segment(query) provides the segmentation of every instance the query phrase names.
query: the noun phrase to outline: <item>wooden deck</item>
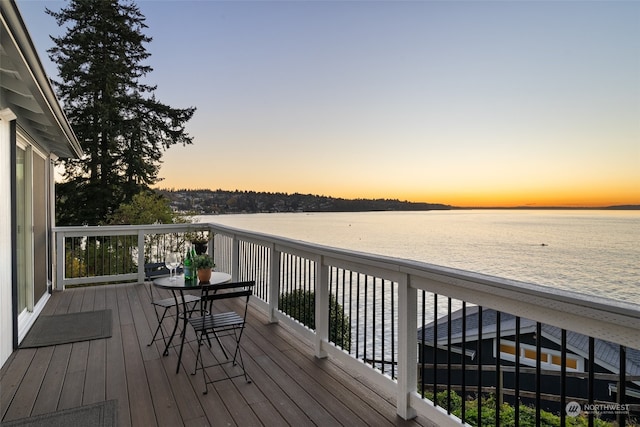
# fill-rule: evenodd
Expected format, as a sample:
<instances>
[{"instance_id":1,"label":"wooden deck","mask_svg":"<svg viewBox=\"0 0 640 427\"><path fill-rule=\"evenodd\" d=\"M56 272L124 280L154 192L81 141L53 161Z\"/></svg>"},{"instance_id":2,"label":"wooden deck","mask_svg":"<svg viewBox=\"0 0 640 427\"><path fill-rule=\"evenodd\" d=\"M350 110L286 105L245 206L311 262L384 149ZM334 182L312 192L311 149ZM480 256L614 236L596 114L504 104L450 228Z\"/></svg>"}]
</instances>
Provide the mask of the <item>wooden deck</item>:
<instances>
[{"instance_id":1,"label":"wooden deck","mask_svg":"<svg viewBox=\"0 0 640 427\"><path fill-rule=\"evenodd\" d=\"M253 381L249 385L241 378L216 382L204 396L201 372L195 376L189 375L195 363L194 348L187 346L181 370L176 375L177 353L174 348L166 358L162 356L162 342L147 347L156 321L150 301L148 283L81 288L55 293L47 304L43 314L60 314L72 312L111 309L113 314L113 336L107 339L31 349L18 349L0 370L0 421L8 421L72 408L112 399L117 400L119 426L256 426L359 425L376 426L393 425L408 426L431 425L430 421L419 418L406 422L396 415L394 405L361 378L354 378L334 361L316 359L310 346L299 340L288 330L278 325L268 324L264 315L251 307L247 327L242 342L247 370Z\"/></svg>"}]
</instances>

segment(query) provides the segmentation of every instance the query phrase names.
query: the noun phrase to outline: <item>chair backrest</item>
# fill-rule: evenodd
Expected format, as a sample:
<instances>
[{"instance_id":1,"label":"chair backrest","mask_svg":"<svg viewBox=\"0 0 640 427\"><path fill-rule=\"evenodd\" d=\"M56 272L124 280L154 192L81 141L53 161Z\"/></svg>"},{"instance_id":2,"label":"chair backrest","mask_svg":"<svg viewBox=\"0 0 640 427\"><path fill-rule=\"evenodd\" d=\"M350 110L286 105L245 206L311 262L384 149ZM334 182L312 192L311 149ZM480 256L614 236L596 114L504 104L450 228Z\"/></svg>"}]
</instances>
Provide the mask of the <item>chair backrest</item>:
<instances>
[{"instance_id":1,"label":"chair backrest","mask_svg":"<svg viewBox=\"0 0 640 427\"><path fill-rule=\"evenodd\" d=\"M170 276L170 271L166 266L164 262L158 262L156 263L146 263L144 267L145 269L145 280L150 281L156 278ZM179 266L176 270L176 274L181 274L183 269Z\"/></svg>"},{"instance_id":2,"label":"chair backrest","mask_svg":"<svg viewBox=\"0 0 640 427\"><path fill-rule=\"evenodd\" d=\"M218 300L234 298L245 297L248 304L249 298L252 294L252 289L255 285L255 281L245 281L241 282L235 282L203 287L201 297L201 307L210 312L213 301Z\"/></svg>"}]
</instances>

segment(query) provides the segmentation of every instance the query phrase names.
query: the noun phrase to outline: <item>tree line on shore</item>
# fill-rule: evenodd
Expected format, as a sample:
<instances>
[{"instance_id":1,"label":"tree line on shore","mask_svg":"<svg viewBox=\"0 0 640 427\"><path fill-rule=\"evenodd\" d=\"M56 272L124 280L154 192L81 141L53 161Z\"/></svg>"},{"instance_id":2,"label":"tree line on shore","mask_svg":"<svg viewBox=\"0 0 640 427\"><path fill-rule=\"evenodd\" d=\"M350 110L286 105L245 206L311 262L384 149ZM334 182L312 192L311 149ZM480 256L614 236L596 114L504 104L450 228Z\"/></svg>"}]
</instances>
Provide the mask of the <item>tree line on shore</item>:
<instances>
[{"instance_id":1,"label":"tree line on shore","mask_svg":"<svg viewBox=\"0 0 640 427\"><path fill-rule=\"evenodd\" d=\"M369 211L404 211L445 210L454 208L448 205L431 203L402 201L395 199L347 199L318 195L294 193L293 194L234 190L184 189L160 189L156 191L168 199L174 210L199 214L253 213L268 212L346 212Z\"/></svg>"}]
</instances>

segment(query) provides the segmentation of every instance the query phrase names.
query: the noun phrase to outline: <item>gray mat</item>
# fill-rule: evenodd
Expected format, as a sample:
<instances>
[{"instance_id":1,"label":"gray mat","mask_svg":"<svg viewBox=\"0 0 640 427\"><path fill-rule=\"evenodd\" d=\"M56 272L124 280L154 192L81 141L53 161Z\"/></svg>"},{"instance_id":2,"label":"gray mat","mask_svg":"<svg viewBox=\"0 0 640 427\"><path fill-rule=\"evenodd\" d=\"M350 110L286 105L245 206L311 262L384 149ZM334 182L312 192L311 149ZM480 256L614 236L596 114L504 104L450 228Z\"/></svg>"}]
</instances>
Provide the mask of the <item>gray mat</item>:
<instances>
[{"instance_id":1,"label":"gray mat","mask_svg":"<svg viewBox=\"0 0 640 427\"><path fill-rule=\"evenodd\" d=\"M103 427L115 427L117 424L117 411L116 400L107 401L80 407L32 417L2 423L2 427Z\"/></svg>"},{"instance_id":2,"label":"gray mat","mask_svg":"<svg viewBox=\"0 0 640 427\"><path fill-rule=\"evenodd\" d=\"M112 333L112 325L111 310L102 310L100 311L81 312L60 315L42 316L37 319L25 338L20 345L20 348L29 348L49 346L84 341L110 337Z\"/></svg>"}]
</instances>

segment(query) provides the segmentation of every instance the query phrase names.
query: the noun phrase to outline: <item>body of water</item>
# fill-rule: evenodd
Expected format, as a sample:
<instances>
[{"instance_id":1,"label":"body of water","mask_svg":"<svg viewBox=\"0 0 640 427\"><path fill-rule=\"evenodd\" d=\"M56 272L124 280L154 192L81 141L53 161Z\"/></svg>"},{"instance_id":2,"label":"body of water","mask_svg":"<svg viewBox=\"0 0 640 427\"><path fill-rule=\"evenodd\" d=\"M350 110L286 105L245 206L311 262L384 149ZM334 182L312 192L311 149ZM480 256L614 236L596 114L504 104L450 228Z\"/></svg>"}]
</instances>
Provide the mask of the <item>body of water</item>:
<instances>
[{"instance_id":1,"label":"body of water","mask_svg":"<svg viewBox=\"0 0 640 427\"><path fill-rule=\"evenodd\" d=\"M455 210L451 211L337 213L296 213L199 216L199 222L211 222L335 247L415 260L563 289L640 304L640 211L572 210Z\"/></svg>"}]
</instances>

